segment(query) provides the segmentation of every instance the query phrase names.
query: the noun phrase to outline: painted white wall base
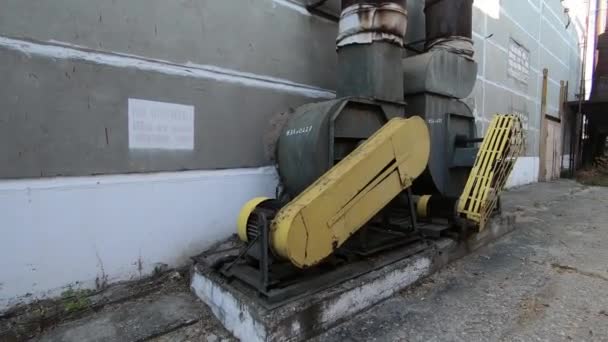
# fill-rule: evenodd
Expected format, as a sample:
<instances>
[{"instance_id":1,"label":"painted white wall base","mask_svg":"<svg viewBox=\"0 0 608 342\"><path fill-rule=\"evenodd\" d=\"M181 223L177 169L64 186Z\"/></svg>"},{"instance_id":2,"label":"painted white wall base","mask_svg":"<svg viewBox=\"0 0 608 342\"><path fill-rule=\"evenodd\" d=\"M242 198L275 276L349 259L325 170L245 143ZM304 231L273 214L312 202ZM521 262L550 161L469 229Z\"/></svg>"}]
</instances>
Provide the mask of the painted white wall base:
<instances>
[{"instance_id":1,"label":"painted white wall base","mask_svg":"<svg viewBox=\"0 0 608 342\"><path fill-rule=\"evenodd\" d=\"M46 179L0 181L0 311L18 303L60 294L68 286L79 288L94 288L97 283L136 279L150 274L160 262L172 267L184 264L188 258L215 242L236 232L236 218L242 204L254 196L274 196L277 176L274 166L255 169L243 169L84 177L66 177Z\"/></svg>"},{"instance_id":2,"label":"painted white wall base","mask_svg":"<svg viewBox=\"0 0 608 342\"><path fill-rule=\"evenodd\" d=\"M516 162L509 178L507 181L506 187L509 188L523 185L538 182L539 166L539 157L519 157Z\"/></svg>"}]
</instances>

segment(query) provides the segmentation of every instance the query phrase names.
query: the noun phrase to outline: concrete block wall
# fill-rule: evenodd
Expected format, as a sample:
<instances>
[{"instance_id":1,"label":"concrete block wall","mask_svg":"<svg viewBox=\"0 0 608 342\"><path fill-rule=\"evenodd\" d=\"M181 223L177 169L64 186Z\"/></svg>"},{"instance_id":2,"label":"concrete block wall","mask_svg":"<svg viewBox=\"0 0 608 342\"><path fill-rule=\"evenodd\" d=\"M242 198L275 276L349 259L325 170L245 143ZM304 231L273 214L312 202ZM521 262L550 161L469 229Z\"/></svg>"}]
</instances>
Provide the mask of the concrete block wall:
<instances>
[{"instance_id":1,"label":"concrete block wall","mask_svg":"<svg viewBox=\"0 0 608 342\"><path fill-rule=\"evenodd\" d=\"M510 187L537 181L539 162L540 110L543 69L548 68L547 114L559 117L559 105L560 81L569 82L568 100L573 100L580 81L580 57L579 38L575 27L581 24L581 18L572 18L572 23L566 28L569 20L560 1L540 0L528 0L508 1L489 0L485 1L475 1L473 38L475 43L476 58L480 64L478 72L478 82L472 96L476 105L476 118L482 132L486 130L492 115L496 113L517 113L521 115L527 129L525 157L520 158L509 181ZM517 44L528 52L528 73L527 82L509 73L509 55L512 44Z\"/></svg>"},{"instance_id":2,"label":"concrete block wall","mask_svg":"<svg viewBox=\"0 0 608 342\"><path fill-rule=\"evenodd\" d=\"M227 1L194 0L166 1L88 1L70 0L37 2L13 0L2 0L0 15L0 74L8 76L0 100L4 109L0 116L5 122L0 128L0 178L17 178L49 176L81 176L97 174L253 167L268 165L263 153L262 132L272 115L303 103L333 97L336 23L323 19L271 0ZM195 147L190 151L135 151L128 146L127 104L129 97L190 105L195 107Z\"/></svg>"},{"instance_id":3,"label":"concrete block wall","mask_svg":"<svg viewBox=\"0 0 608 342\"><path fill-rule=\"evenodd\" d=\"M157 264L180 265L193 253L232 233L239 207L249 198L262 195L273 196L277 175L264 151L264 132L273 116L301 104L333 97L336 64L335 45L337 22L308 12L299 0L253 0L231 1L197 0L48 0L40 1L0 0L0 138L0 234L0 269L0 310L20 302L59 293L69 286L89 288L116 281L134 279L149 274ZM550 103L554 107L560 79L576 83L578 58L575 34L566 28L560 0L531 0L503 1L496 17L480 4L499 0L476 1L474 17L474 40L480 65L477 85L470 101L474 103L481 134L492 113L518 111L528 116L529 134L527 156L517 166L512 185L535 181L537 172L540 76L544 67L550 68ZM192 106L194 143L191 149L130 149L129 98ZM530 50L529 80L526 86L507 77L506 62L511 37ZM409 41L424 36L423 0L410 0Z\"/></svg>"}]
</instances>

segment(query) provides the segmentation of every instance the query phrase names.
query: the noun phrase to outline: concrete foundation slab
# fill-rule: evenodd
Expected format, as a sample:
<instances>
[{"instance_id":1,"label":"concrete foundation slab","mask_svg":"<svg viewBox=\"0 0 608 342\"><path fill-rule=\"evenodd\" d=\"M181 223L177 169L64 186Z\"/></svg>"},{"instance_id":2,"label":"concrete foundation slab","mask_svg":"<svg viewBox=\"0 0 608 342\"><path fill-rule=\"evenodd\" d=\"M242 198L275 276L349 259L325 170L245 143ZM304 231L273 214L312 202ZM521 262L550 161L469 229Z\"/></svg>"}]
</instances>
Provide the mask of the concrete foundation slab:
<instances>
[{"instance_id":1,"label":"concrete foundation slab","mask_svg":"<svg viewBox=\"0 0 608 342\"><path fill-rule=\"evenodd\" d=\"M495 218L483 232L474 235L463 241L445 237L429 241L428 247L421 252L401 259L380 269L373 270L362 275L316 293L299 298L276 307L271 307L267 305L251 291L245 289L237 282L228 282L212 269L200 263L195 263L192 274L191 287L195 294L207 304L222 324L236 337L245 341L300 341L314 336L423 279L451 261L459 258L513 230L515 225L515 215L504 214Z\"/></svg>"}]
</instances>

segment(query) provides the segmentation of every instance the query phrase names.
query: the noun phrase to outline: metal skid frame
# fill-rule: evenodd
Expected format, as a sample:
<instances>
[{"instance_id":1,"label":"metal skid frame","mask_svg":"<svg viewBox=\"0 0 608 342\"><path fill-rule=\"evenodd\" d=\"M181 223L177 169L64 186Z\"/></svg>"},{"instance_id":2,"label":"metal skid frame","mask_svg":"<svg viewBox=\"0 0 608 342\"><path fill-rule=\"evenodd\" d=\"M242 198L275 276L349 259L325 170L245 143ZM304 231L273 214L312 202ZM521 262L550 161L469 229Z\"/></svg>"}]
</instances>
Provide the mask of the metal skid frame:
<instances>
[{"instance_id":1,"label":"metal skid frame","mask_svg":"<svg viewBox=\"0 0 608 342\"><path fill-rule=\"evenodd\" d=\"M289 263L274 256L270 246L270 223L265 213L254 211L259 223L257 237L246 245L235 259L221 266L218 270L229 279L236 279L256 290L260 298L267 304L273 305L314 293L382 267L424 250L428 245L421 237L417 229L416 216L411 188L404 191L409 203L406 209L409 213L409 228L407 232L385 228L391 226L388 214L383 212L380 226L369 224L361 228L356 236L352 238L340 248L323 264L306 269L299 269Z\"/></svg>"}]
</instances>

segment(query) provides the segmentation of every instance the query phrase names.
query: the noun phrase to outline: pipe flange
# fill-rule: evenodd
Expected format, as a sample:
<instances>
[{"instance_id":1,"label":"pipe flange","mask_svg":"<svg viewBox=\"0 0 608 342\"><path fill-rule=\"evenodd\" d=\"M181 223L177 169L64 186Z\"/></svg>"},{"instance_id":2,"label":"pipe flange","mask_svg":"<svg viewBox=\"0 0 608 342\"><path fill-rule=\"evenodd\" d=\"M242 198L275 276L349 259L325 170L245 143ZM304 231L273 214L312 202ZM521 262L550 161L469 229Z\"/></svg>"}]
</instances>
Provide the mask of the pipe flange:
<instances>
[{"instance_id":1,"label":"pipe flange","mask_svg":"<svg viewBox=\"0 0 608 342\"><path fill-rule=\"evenodd\" d=\"M339 33L337 39L337 48L344 46L354 44L369 44L375 41L383 41L395 44L403 47L405 34L407 29L407 18L408 12L402 5L391 2L377 4L354 4L343 9L341 15L339 25Z\"/></svg>"}]
</instances>

